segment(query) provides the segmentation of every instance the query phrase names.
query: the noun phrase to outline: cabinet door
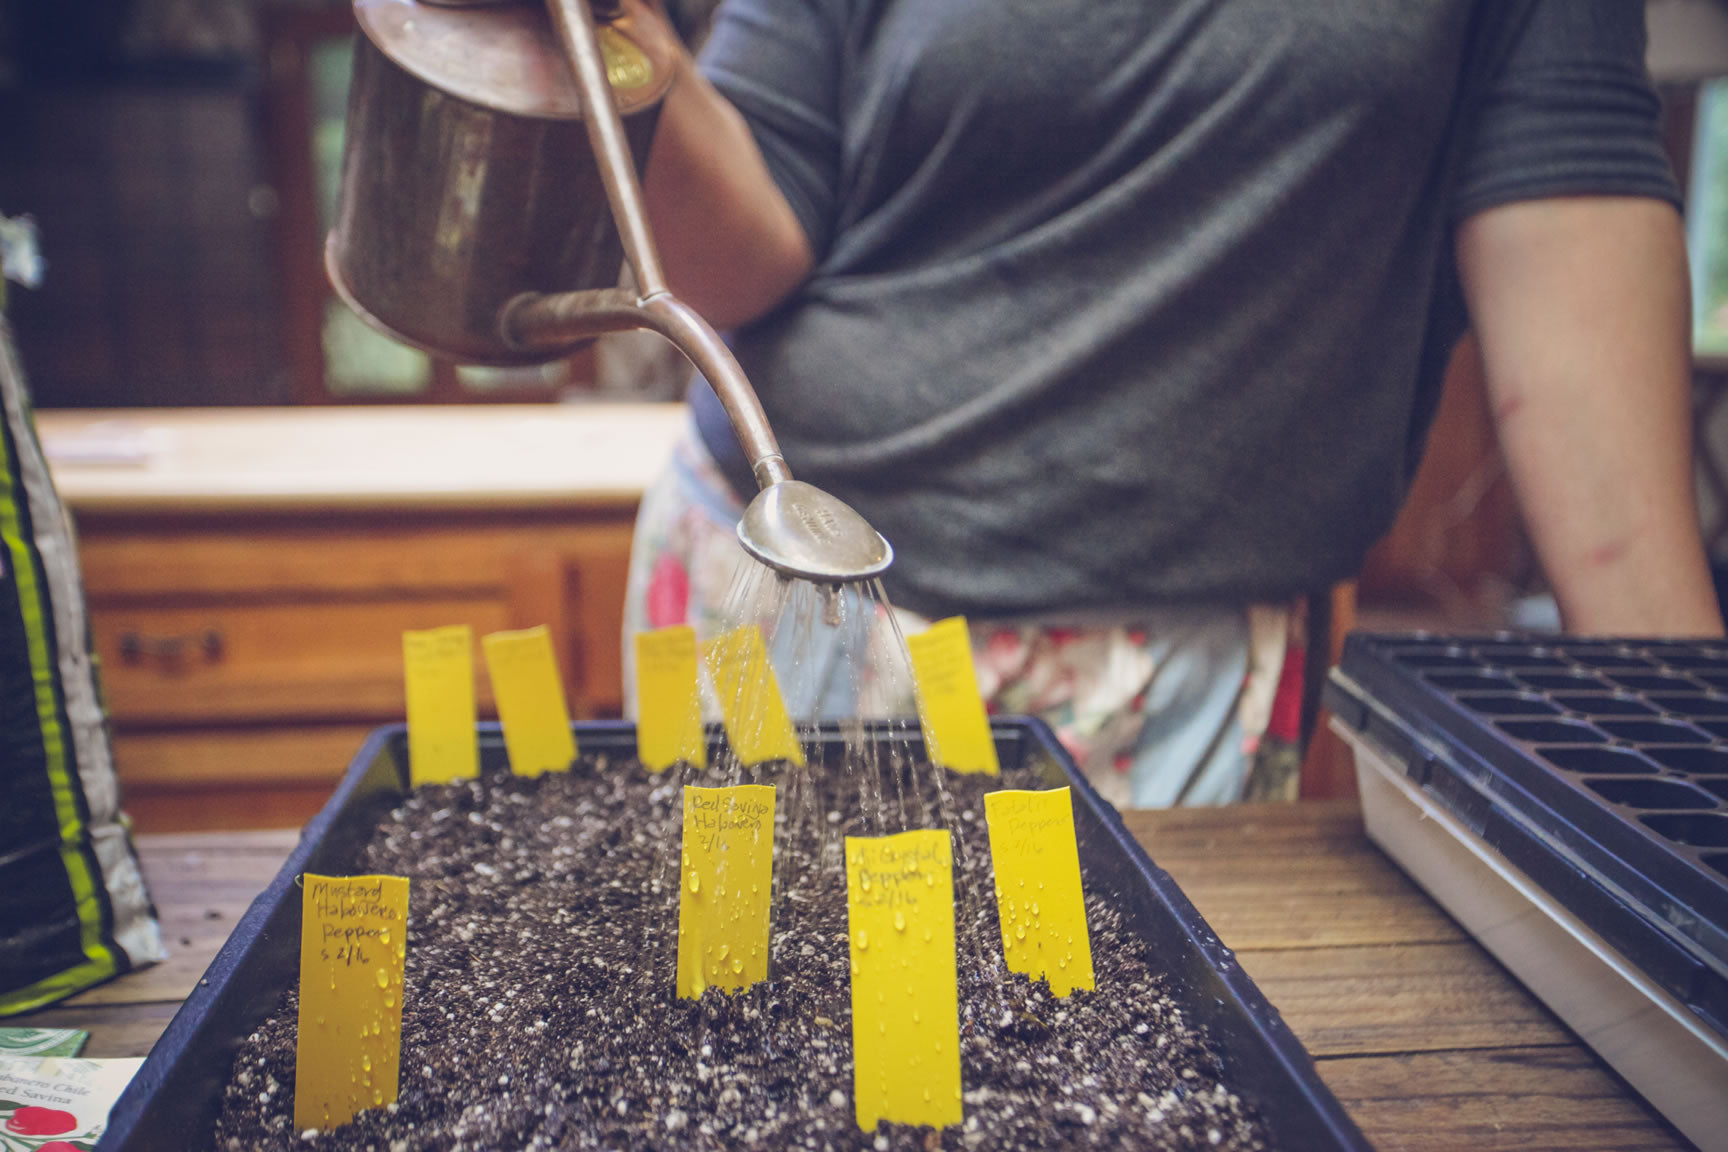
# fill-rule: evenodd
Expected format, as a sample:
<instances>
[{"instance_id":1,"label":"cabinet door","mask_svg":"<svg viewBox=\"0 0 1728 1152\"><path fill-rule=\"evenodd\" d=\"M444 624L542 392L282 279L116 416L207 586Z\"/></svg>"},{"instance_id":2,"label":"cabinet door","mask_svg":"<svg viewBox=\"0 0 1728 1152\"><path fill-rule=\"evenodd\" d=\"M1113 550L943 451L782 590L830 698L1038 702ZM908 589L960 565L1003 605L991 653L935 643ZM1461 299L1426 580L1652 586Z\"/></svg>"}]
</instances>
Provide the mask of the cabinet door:
<instances>
[{"instance_id":1,"label":"cabinet door","mask_svg":"<svg viewBox=\"0 0 1728 1152\"><path fill-rule=\"evenodd\" d=\"M118 724L179 724L348 719L393 722L405 716L401 638L404 631L465 622L478 636L512 626L508 604L500 597L479 592L471 596L285 601L269 603L215 603L184 607L102 607L93 612L93 630L113 720ZM490 686L483 675L476 675L476 692L483 708L491 706Z\"/></svg>"},{"instance_id":2,"label":"cabinet door","mask_svg":"<svg viewBox=\"0 0 1728 1152\"><path fill-rule=\"evenodd\" d=\"M139 831L151 832L231 828L299 827L317 814L374 726L367 724L287 724L237 727L163 728L121 727L114 736L115 759L123 781L125 809Z\"/></svg>"},{"instance_id":3,"label":"cabinet door","mask_svg":"<svg viewBox=\"0 0 1728 1152\"><path fill-rule=\"evenodd\" d=\"M544 625L551 632L573 718L617 715L621 708L621 619L633 509L579 519L547 513L420 517L347 515L177 519L152 522L126 518L80 517L81 553L96 647L115 731L116 761L135 820L149 830L301 823L315 813L371 728L404 720L402 632L464 623L473 630L476 699L482 719L496 714L479 641L490 632Z\"/></svg>"}]
</instances>

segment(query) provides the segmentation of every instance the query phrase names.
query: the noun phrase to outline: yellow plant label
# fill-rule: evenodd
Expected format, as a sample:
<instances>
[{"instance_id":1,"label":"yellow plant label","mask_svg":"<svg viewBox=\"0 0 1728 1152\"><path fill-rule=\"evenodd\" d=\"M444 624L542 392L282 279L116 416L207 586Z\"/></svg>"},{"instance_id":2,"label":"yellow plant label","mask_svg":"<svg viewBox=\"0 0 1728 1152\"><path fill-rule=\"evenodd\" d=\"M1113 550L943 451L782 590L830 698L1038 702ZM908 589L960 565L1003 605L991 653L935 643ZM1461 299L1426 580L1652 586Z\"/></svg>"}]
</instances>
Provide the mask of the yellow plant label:
<instances>
[{"instance_id":1,"label":"yellow plant label","mask_svg":"<svg viewBox=\"0 0 1728 1152\"><path fill-rule=\"evenodd\" d=\"M677 995L695 1000L709 985L736 992L766 978L768 970L775 788L769 784L710 788L685 787L680 880Z\"/></svg>"},{"instance_id":2,"label":"yellow plant label","mask_svg":"<svg viewBox=\"0 0 1728 1152\"><path fill-rule=\"evenodd\" d=\"M859 1128L872 1132L880 1121L940 1127L962 1122L954 905L950 835L947 831L923 830L876 838L845 838L853 1021L855 1114Z\"/></svg>"},{"instance_id":3,"label":"yellow plant label","mask_svg":"<svg viewBox=\"0 0 1728 1152\"><path fill-rule=\"evenodd\" d=\"M1066 996L1076 988L1093 989L1094 977L1070 795L1067 787L1042 791L1003 790L985 794L985 808L1006 966L1032 978L1046 978L1056 996Z\"/></svg>"},{"instance_id":4,"label":"yellow plant label","mask_svg":"<svg viewBox=\"0 0 1728 1152\"><path fill-rule=\"evenodd\" d=\"M719 701L727 735L736 754L744 764L751 765L773 760L787 760L800 765L805 763L803 749L796 736L774 674L759 627L748 624L719 636L708 647L708 665Z\"/></svg>"},{"instance_id":5,"label":"yellow plant label","mask_svg":"<svg viewBox=\"0 0 1728 1152\"><path fill-rule=\"evenodd\" d=\"M465 624L403 634L410 775L412 784L441 783L479 775L471 630Z\"/></svg>"},{"instance_id":6,"label":"yellow plant label","mask_svg":"<svg viewBox=\"0 0 1728 1152\"><path fill-rule=\"evenodd\" d=\"M481 641L513 774L535 777L543 772L567 770L578 753L549 632L544 625L529 629L488 634Z\"/></svg>"},{"instance_id":7,"label":"yellow plant label","mask_svg":"<svg viewBox=\"0 0 1728 1152\"><path fill-rule=\"evenodd\" d=\"M401 1022L409 889L409 879L389 876L325 877L303 874L303 904L294 1121L296 1129L326 1129L347 1123L359 1111L390 1104L397 1099Z\"/></svg>"},{"instance_id":8,"label":"yellow plant label","mask_svg":"<svg viewBox=\"0 0 1728 1152\"><path fill-rule=\"evenodd\" d=\"M636 634L634 641L637 687L637 740L639 760L651 771L661 772L681 760L699 768L707 766L707 746L701 714L696 634L692 626L680 625Z\"/></svg>"},{"instance_id":9,"label":"yellow plant label","mask_svg":"<svg viewBox=\"0 0 1728 1152\"><path fill-rule=\"evenodd\" d=\"M955 772L999 775L999 763L983 699L979 691L966 620L962 617L950 617L931 625L925 632L906 637L916 687L922 728L933 761Z\"/></svg>"}]
</instances>

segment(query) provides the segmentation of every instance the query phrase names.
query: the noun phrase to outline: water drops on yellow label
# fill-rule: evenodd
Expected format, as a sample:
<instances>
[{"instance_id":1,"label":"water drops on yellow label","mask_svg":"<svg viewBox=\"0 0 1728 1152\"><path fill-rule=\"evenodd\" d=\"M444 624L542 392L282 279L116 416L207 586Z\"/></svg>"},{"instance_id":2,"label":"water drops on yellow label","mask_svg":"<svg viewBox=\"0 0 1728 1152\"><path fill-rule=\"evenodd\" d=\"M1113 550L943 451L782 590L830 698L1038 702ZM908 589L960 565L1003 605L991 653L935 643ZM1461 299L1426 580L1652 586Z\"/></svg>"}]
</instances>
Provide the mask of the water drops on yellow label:
<instances>
[{"instance_id":1,"label":"water drops on yellow label","mask_svg":"<svg viewBox=\"0 0 1728 1152\"><path fill-rule=\"evenodd\" d=\"M658 773L681 761L705 768L707 748L701 714L696 634L692 626L681 625L640 633L633 638L637 689L637 731L638 757L647 768Z\"/></svg>"},{"instance_id":2,"label":"water drops on yellow label","mask_svg":"<svg viewBox=\"0 0 1728 1152\"><path fill-rule=\"evenodd\" d=\"M720 706L727 736L740 760L747 766L773 760L787 760L800 765L805 763L803 750L793 729L759 628L751 624L720 635L708 646L707 661Z\"/></svg>"},{"instance_id":3,"label":"water drops on yellow label","mask_svg":"<svg viewBox=\"0 0 1728 1152\"><path fill-rule=\"evenodd\" d=\"M734 992L766 978L769 947L775 788L766 784L713 788L685 787L681 858L685 882L679 885L679 925L677 959L677 994L685 998L699 998L708 985Z\"/></svg>"},{"instance_id":4,"label":"water drops on yellow label","mask_svg":"<svg viewBox=\"0 0 1728 1152\"><path fill-rule=\"evenodd\" d=\"M1076 988L1093 989L1094 978L1069 788L1040 791L999 790L985 795L985 806L1005 960L1009 969L1034 978L1046 977L1055 995L1066 996Z\"/></svg>"},{"instance_id":5,"label":"water drops on yellow label","mask_svg":"<svg viewBox=\"0 0 1728 1152\"><path fill-rule=\"evenodd\" d=\"M525 630L493 633L483 637L482 645L512 772L518 775L534 776L549 770L567 770L578 754L549 631L541 626Z\"/></svg>"},{"instance_id":6,"label":"water drops on yellow label","mask_svg":"<svg viewBox=\"0 0 1728 1152\"><path fill-rule=\"evenodd\" d=\"M403 632L403 644L410 773L413 784L436 783L478 776L478 758L471 630L466 624L435 629Z\"/></svg>"},{"instance_id":7,"label":"water drops on yellow label","mask_svg":"<svg viewBox=\"0 0 1728 1152\"><path fill-rule=\"evenodd\" d=\"M845 838L853 1022L855 1115L860 1128L872 1132L881 1121L942 1127L962 1121L951 839L947 831L923 830L876 838Z\"/></svg>"},{"instance_id":8,"label":"water drops on yellow label","mask_svg":"<svg viewBox=\"0 0 1728 1152\"><path fill-rule=\"evenodd\" d=\"M327 1128L347 1123L358 1111L397 1099L403 980L409 887L407 878L385 876L327 877L307 873L303 876L302 921L294 1122L296 1129Z\"/></svg>"},{"instance_id":9,"label":"water drops on yellow label","mask_svg":"<svg viewBox=\"0 0 1728 1152\"><path fill-rule=\"evenodd\" d=\"M931 625L925 632L907 636L922 728L933 761L955 772L999 775L999 764L987 714L978 686L965 618L951 617Z\"/></svg>"}]
</instances>

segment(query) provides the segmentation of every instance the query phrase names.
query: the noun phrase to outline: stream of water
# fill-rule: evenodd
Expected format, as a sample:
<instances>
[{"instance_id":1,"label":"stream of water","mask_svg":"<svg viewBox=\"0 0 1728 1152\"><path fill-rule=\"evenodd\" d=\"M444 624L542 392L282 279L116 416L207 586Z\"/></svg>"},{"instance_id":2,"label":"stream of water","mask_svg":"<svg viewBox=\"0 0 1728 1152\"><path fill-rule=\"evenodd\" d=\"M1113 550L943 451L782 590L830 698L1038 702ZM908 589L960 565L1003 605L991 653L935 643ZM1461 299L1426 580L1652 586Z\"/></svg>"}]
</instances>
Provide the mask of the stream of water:
<instances>
[{"instance_id":1,"label":"stream of water","mask_svg":"<svg viewBox=\"0 0 1728 1152\"><path fill-rule=\"evenodd\" d=\"M830 586L785 577L747 558L736 568L716 632L752 627L759 630L785 710L806 756L803 765L783 758L747 764L728 738L706 772L681 765L667 774L669 812L677 813L683 785L774 784L777 789L771 940L783 939L805 902L826 878L845 891L844 837L850 829L820 804L817 780L823 773L847 773L857 798L859 822L850 832L878 836L925 828L958 830L960 818L945 770L912 753L922 747L914 680L904 632L879 580ZM964 878L986 873L972 869L967 838L955 835L956 944L961 965L997 984L1002 967L999 951L986 936L982 901L994 899L991 891L974 891ZM668 824L669 844L655 890L671 920L655 969L671 972L676 954L679 833L675 815ZM721 701L715 679L704 671L702 689L705 720L754 716L761 728L779 720L743 694L752 689L740 676L735 700ZM781 865L796 845L820 862L816 875L789 875ZM733 733L747 744L769 733ZM699 647L715 638L700 636Z\"/></svg>"}]
</instances>

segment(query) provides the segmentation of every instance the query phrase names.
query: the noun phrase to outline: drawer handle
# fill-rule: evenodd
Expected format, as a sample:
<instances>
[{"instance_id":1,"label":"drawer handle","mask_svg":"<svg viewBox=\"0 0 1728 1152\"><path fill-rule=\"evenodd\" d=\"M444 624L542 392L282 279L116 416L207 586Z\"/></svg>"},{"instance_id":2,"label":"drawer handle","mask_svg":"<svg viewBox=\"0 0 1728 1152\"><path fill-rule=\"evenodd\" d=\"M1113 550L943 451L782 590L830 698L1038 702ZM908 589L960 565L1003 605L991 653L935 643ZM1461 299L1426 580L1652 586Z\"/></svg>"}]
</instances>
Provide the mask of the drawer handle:
<instances>
[{"instance_id":1,"label":"drawer handle","mask_svg":"<svg viewBox=\"0 0 1728 1152\"><path fill-rule=\"evenodd\" d=\"M126 664L138 664L149 660L166 667L181 667L186 660L189 652L194 651L201 653L204 664L218 663L224 655L225 643L223 635L219 629L211 627L194 634L179 634L154 636L134 631L124 632L120 639L120 656Z\"/></svg>"}]
</instances>

